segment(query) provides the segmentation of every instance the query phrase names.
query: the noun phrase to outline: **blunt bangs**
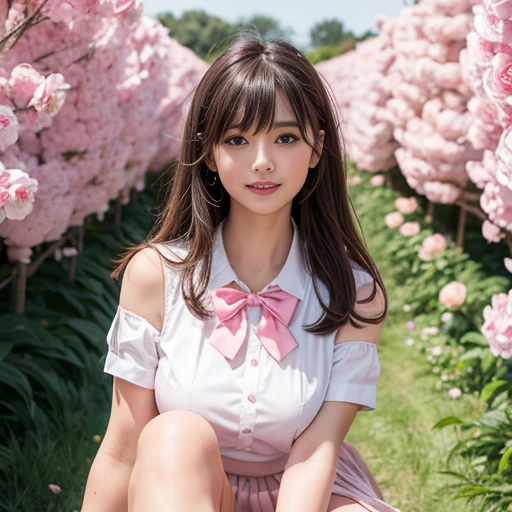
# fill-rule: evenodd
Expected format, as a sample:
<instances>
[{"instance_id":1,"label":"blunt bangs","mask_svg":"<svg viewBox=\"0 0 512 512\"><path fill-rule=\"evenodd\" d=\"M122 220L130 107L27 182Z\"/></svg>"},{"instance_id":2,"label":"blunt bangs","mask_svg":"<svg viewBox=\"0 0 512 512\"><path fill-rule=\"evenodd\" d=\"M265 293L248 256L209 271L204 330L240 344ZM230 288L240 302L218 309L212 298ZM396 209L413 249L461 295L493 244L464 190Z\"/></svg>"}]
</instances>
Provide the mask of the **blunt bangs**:
<instances>
[{"instance_id":1,"label":"blunt bangs","mask_svg":"<svg viewBox=\"0 0 512 512\"><path fill-rule=\"evenodd\" d=\"M264 130L270 131L275 119L277 91L281 92L289 104L299 125L301 135L312 148L316 141L319 124L314 106L306 94L303 82L307 76L300 76L301 80L297 80L296 72L271 61L262 53L236 62L222 74L218 74L212 82L214 86L208 104L204 105L204 118L208 119L204 126L206 151L211 150L213 145L218 145L228 130L234 128L241 132L248 132L251 127L255 127L254 136ZM306 130L309 125L314 131L314 141L308 140Z\"/></svg>"}]
</instances>

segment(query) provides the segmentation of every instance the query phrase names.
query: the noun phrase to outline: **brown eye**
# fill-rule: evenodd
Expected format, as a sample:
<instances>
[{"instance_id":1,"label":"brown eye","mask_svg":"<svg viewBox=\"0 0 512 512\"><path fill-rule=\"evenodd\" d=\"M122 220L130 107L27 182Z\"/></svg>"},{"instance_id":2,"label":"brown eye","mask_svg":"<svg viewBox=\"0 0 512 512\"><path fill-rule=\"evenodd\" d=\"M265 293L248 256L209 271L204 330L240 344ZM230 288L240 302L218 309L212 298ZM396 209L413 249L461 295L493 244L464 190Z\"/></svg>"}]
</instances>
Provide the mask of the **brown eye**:
<instances>
[{"instance_id":1,"label":"brown eye","mask_svg":"<svg viewBox=\"0 0 512 512\"><path fill-rule=\"evenodd\" d=\"M227 140L226 143L233 146L237 146L244 145L241 143L231 143L231 141L234 141L239 140L237 141L243 140L241 141L246 140L241 136L234 136Z\"/></svg>"},{"instance_id":2,"label":"brown eye","mask_svg":"<svg viewBox=\"0 0 512 512\"><path fill-rule=\"evenodd\" d=\"M288 142L284 142L283 145L289 145L299 139L295 136L291 134L284 134L279 137L278 140L281 139L288 139Z\"/></svg>"}]
</instances>

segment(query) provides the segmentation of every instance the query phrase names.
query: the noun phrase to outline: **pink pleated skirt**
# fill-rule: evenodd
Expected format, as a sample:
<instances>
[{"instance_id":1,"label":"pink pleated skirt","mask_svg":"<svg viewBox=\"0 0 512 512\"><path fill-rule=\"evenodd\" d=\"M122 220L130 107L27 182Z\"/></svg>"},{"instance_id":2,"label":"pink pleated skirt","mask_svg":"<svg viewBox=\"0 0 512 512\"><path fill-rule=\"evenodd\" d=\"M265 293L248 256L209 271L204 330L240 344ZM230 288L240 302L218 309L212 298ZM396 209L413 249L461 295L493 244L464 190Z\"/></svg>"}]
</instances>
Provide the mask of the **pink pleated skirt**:
<instances>
[{"instance_id":1,"label":"pink pleated skirt","mask_svg":"<svg viewBox=\"0 0 512 512\"><path fill-rule=\"evenodd\" d=\"M359 452L353 445L345 441L340 451L332 493L352 499L366 510L370 512L401 512L400 510L384 502L381 490ZM230 472L226 474L233 490L236 512L275 512L279 488L283 473L281 471L264 476L241 476Z\"/></svg>"}]
</instances>

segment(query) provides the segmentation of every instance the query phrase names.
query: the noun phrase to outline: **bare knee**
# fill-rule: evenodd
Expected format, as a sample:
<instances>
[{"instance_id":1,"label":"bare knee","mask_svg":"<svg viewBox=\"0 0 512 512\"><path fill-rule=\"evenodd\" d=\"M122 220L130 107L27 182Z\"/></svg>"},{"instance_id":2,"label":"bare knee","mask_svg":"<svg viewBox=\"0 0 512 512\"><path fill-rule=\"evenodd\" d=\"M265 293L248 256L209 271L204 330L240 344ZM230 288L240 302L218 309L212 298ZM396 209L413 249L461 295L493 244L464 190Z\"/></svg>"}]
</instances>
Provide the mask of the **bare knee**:
<instances>
[{"instance_id":1,"label":"bare knee","mask_svg":"<svg viewBox=\"0 0 512 512\"><path fill-rule=\"evenodd\" d=\"M136 463L148 463L153 469L175 469L186 470L188 466L195 467L199 464L203 466L216 456L220 461L220 454L217 437L214 430L207 420L192 412L181 410L174 410L161 414L150 421L141 432L138 442Z\"/></svg>"}]
</instances>

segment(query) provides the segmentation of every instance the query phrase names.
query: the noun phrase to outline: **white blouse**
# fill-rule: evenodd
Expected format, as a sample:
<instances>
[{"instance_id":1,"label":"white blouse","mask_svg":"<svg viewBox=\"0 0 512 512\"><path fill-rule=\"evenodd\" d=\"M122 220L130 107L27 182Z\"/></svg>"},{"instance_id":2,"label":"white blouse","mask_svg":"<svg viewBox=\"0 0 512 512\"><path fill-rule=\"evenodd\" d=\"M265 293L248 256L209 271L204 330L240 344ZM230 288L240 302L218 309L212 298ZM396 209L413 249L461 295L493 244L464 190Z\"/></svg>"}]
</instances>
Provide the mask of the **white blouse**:
<instances>
[{"instance_id":1,"label":"white blouse","mask_svg":"<svg viewBox=\"0 0 512 512\"><path fill-rule=\"evenodd\" d=\"M324 401L342 401L360 404L365 412L376 408L376 388L380 367L376 344L364 341L351 341L334 344L335 334L319 335L308 333L302 326L316 321L322 313L311 279L301 260L298 227L292 222L294 229L293 241L285 264L279 274L260 294L273 284L300 299L289 328L298 345L278 363L261 344L256 329L261 313L261 306L247 306L248 327L245 342L232 361L228 359L208 342L217 321L215 317L205 320L198 318L189 311L179 289L177 271L165 266L165 299L164 322L161 333L142 317L119 306L107 336L108 350L103 371L154 391L159 413L175 409L191 410L208 420L216 432L222 456L248 462L268 462L286 457L290 452L293 441L305 430L315 417ZM228 260L224 249L221 223L215 235L209 291L234 282L250 294L249 288L237 277ZM372 281L372 277L352 261L357 288ZM158 248L170 256L183 254L184 249L172 244L162 244Z\"/></svg>"}]
</instances>

